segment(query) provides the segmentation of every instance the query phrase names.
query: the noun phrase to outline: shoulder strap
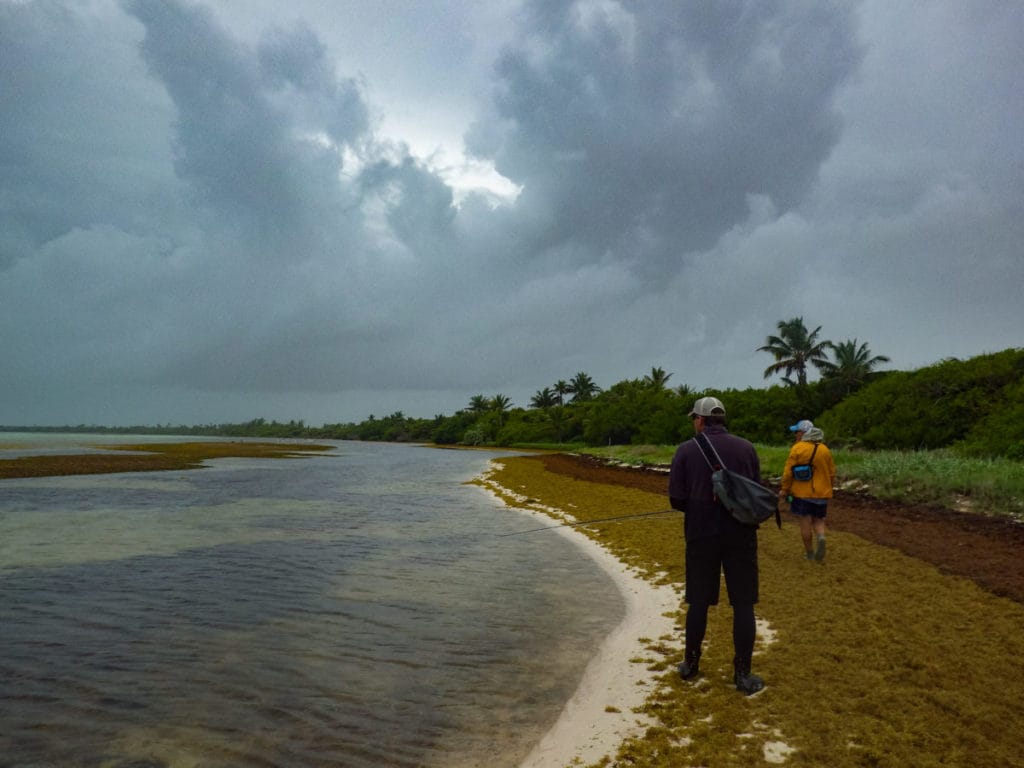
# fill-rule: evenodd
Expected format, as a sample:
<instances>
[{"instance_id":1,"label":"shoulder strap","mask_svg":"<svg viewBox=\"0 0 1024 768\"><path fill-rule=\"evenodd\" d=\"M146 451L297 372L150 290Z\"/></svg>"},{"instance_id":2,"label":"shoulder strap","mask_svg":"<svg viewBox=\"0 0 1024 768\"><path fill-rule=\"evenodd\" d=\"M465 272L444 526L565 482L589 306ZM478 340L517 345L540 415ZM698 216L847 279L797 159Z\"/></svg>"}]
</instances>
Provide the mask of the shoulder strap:
<instances>
[{"instance_id":1,"label":"shoulder strap","mask_svg":"<svg viewBox=\"0 0 1024 768\"><path fill-rule=\"evenodd\" d=\"M814 447L811 455L808 461L808 465L813 465L814 457L818 448L821 443L814 443Z\"/></svg>"},{"instance_id":2,"label":"shoulder strap","mask_svg":"<svg viewBox=\"0 0 1024 768\"><path fill-rule=\"evenodd\" d=\"M694 439L706 461L713 472L719 469L726 469L720 457L710 440L707 436L702 433L698 433ZM777 526L781 531L781 515L777 504L774 513ZM718 464L712 462L708 453L709 447ZM720 502L717 494L713 497L716 502Z\"/></svg>"},{"instance_id":3,"label":"shoulder strap","mask_svg":"<svg viewBox=\"0 0 1024 768\"><path fill-rule=\"evenodd\" d=\"M694 439L698 445L705 459L709 466L713 471L719 469L724 469L725 466L710 440L702 433L698 433ZM715 459L715 462L710 461L709 448Z\"/></svg>"}]
</instances>

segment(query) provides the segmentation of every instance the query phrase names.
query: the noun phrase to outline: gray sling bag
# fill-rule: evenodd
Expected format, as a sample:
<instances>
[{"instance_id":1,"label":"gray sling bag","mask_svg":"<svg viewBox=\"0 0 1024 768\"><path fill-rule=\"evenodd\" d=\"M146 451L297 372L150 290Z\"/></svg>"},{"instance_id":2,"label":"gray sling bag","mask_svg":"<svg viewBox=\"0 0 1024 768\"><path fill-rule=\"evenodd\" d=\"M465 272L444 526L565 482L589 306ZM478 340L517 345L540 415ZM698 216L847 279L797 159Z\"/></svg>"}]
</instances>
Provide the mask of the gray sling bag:
<instances>
[{"instance_id":1,"label":"gray sling bag","mask_svg":"<svg viewBox=\"0 0 1024 768\"><path fill-rule=\"evenodd\" d=\"M694 438L712 472L711 478L716 500L726 508L737 522L746 525L756 527L774 515L777 525L781 530L781 518L778 507L778 499L772 490L753 480L726 468L710 440L701 432Z\"/></svg>"}]
</instances>

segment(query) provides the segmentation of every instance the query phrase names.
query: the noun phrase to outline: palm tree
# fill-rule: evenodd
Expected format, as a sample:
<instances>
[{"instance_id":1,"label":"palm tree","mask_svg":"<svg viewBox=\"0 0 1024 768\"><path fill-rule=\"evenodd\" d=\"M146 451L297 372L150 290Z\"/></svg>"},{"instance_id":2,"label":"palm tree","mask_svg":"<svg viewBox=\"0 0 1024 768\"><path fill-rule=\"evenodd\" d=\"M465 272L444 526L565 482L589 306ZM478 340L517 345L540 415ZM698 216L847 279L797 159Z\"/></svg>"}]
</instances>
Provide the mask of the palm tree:
<instances>
[{"instance_id":1,"label":"palm tree","mask_svg":"<svg viewBox=\"0 0 1024 768\"><path fill-rule=\"evenodd\" d=\"M801 316L787 321L778 321L779 336L768 336L765 344L756 351L766 351L773 355L776 362L764 370L764 378L768 378L776 373L785 372L783 380L786 385L804 387L807 383L807 368L810 364L820 369L828 361L825 355L832 346L831 342L826 340L818 341L821 325L809 333ZM795 371L797 375L796 383L790 377Z\"/></svg>"},{"instance_id":2,"label":"palm tree","mask_svg":"<svg viewBox=\"0 0 1024 768\"><path fill-rule=\"evenodd\" d=\"M497 415L498 428L500 429L503 424L506 413L512 406L512 401L506 396L502 394L497 394L489 400L490 409Z\"/></svg>"},{"instance_id":3,"label":"palm tree","mask_svg":"<svg viewBox=\"0 0 1024 768\"><path fill-rule=\"evenodd\" d=\"M502 414L512 407L512 400L503 394L497 394L490 399L489 404L490 409L499 413Z\"/></svg>"},{"instance_id":4,"label":"palm tree","mask_svg":"<svg viewBox=\"0 0 1024 768\"><path fill-rule=\"evenodd\" d=\"M563 439L564 429L569 420L566 410L561 404L551 408L547 412L547 416L551 423L554 430L556 442L561 443Z\"/></svg>"},{"instance_id":5,"label":"palm tree","mask_svg":"<svg viewBox=\"0 0 1024 768\"><path fill-rule=\"evenodd\" d=\"M568 391L573 394L572 402L583 402L591 399L600 389L589 375L581 371L574 376L569 383L569 387Z\"/></svg>"},{"instance_id":6,"label":"palm tree","mask_svg":"<svg viewBox=\"0 0 1024 768\"><path fill-rule=\"evenodd\" d=\"M559 405L564 405L564 396L571 393L570 385L565 380L559 380L554 384L554 389L557 396Z\"/></svg>"},{"instance_id":7,"label":"palm tree","mask_svg":"<svg viewBox=\"0 0 1024 768\"><path fill-rule=\"evenodd\" d=\"M538 390L531 399L530 403L531 407L544 410L553 407L559 403L559 398L550 387L544 387L542 390Z\"/></svg>"},{"instance_id":8,"label":"palm tree","mask_svg":"<svg viewBox=\"0 0 1024 768\"><path fill-rule=\"evenodd\" d=\"M469 404L468 410L473 413L480 414L484 413L491 409L491 401L481 393L472 397Z\"/></svg>"},{"instance_id":9,"label":"palm tree","mask_svg":"<svg viewBox=\"0 0 1024 768\"><path fill-rule=\"evenodd\" d=\"M825 379L836 382L842 390L844 396L850 394L864 384L878 365L890 361L887 356L879 355L872 356L866 343L857 344L857 338L837 343L832 345L834 361L826 361L819 366Z\"/></svg>"},{"instance_id":10,"label":"palm tree","mask_svg":"<svg viewBox=\"0 0 1024 768\"><path fill-rule=\"evenodd\" d=\"M696 393L689 385L683 384L676 387L673 391L682 399L687 402L693 399Z\"/></svg>"},{"instance_id":11,"label":"palm tree","mask_svg":"<svg viewBox=\"0 0 1024 768\"><path fill-rule=\"evenodd\" d=\"M668 381L674 374L666 373L661 367L652 367L650 374L644 376L644 383L657 391L661 391L665 389Z\"/></svg>"}]
</instances>

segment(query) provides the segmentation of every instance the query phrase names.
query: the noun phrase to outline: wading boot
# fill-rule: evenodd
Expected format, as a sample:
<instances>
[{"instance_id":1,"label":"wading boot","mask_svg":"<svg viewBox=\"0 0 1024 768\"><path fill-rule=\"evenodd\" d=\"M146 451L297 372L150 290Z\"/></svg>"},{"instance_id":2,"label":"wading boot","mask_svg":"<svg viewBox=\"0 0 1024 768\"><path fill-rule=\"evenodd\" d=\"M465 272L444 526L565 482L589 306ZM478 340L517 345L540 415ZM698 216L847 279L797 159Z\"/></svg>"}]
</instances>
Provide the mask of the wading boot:
<instances>
[{"instance_id":1,"label":"wading boot","mask_svg":"<svg viewBox=\"0 0 1024 768\"><path fill-rule=\"evenodd\" d=\"M742 660L736 659L734 662L734 682L737 690L746 695L751 695L761 691L764 687L763 679L758 676L751 673L750 668L751 665L749 660Z\"/></svg>"},{"instance_id":2,"label":"wading boot","mask_svg":"<svg viewBox=\"0 0 1024 768\"><path fill-rule=\"evenodd\" d=\"M699 668L700 652L695 652L687 651L683 662L678 665L678 673L683 680L691 680L699 674Z\"/></svg>"}]
</instances>

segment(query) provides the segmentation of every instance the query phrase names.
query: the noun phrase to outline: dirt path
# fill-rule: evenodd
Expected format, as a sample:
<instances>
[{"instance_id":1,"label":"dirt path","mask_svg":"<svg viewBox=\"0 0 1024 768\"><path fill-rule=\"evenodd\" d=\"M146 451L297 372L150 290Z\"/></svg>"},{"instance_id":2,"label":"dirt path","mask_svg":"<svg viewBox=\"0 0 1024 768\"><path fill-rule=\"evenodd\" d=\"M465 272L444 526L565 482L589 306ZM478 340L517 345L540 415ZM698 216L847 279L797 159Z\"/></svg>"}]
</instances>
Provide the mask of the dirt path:
<instances>
[{"instance_id":1,"label":"dirt path","mask_svg":"<svg viewBox=\"0 0 1024 768\"><path fill-rule=\"evenodd\" d=\"M1024 604L1024 525L1009 520L921 505L898 504L840 491L829 507L828 522L831 529L851 533L872 542L892 547L920 560L933 564L943 572L967 578L992 593ZM554 454L537 456L549 471L590 481L631 487L667 496L667 473L653 469L634 469L609 465L595 457Z\"/></svg>"}]
</instances>

